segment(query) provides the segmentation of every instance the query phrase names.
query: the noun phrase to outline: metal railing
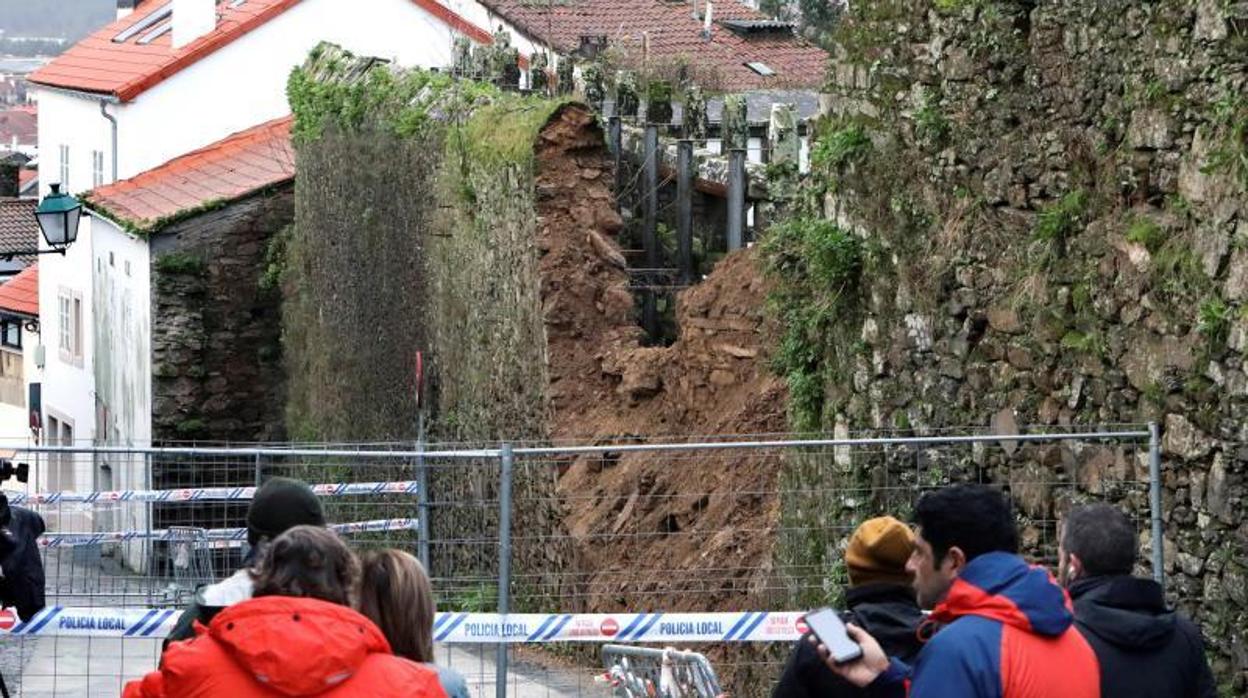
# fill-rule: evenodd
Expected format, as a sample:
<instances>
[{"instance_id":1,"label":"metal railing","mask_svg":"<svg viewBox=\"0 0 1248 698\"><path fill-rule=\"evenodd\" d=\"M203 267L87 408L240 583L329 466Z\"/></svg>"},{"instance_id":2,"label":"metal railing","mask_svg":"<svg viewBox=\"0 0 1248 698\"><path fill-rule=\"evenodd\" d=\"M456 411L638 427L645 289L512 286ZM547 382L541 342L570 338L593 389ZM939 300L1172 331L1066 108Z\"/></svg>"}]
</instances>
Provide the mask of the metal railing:
<instances>
[{"instance_id":1,"label":"metal railing","mask_svg":"<svg viewBox=\"0 0 1248 698\"><path fill-rule=\"evenodd\" d=\"M790 613L837 601L846 580L840 548L860 520L886 512L905 518L921 492L956 482L983 482L1006 488L1018 505L1025 555L1039 563L1055 561L1057 520L1068 505L1089 500L1113 501L1131 513L1151 554L1143 570L1162 576L1161 458L1157 429L1153 426L1016 434L960 433L849 435L839 438L789 438L782 435L648 443L635 437L588 444L502 444L490 447L383 445L363 447L25 447L17 456L35 458L36 469L74 457L83 461L79 474L108 460L116 490L11 494L15 504L32 507L49 521L45 552L50 606L62 606L61 623L81 609L174 609L185 597L190 578L228 575L241 564L245 543L238 531L255 485L276 474L297 477L315 485L330 519L354 547L399 547L417 554L427 565L447 621L439 659L461 668L478 694L598 695L602 645L608 641L679 643L713 662L719 682L733 695L754 695L776 678L791 630L770 625L790 622ZM117 694L123 682L153 668L159 652L154 640L177 615L160 613L130 634L76 635L56 624L4 638L0 667L16 695ZM701 627L722 630L719 643L708 634L681 635L683 613L719 614ZM488 627L509 625L511 617L524 642L489 634ZM472 614L499 613L492 622ZM192 552L187 538L203 541Z\"/></svg>"}]
</instances>

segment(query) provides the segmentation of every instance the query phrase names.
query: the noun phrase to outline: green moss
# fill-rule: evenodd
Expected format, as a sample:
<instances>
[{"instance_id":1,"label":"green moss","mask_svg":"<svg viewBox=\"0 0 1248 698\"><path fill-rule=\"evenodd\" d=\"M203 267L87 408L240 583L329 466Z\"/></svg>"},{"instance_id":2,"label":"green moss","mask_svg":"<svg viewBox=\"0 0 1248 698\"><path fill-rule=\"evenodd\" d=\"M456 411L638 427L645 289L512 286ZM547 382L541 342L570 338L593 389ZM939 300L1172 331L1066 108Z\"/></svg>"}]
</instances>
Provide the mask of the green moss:
<instances>
[{"instance_id":1,"label":"green moss","mask_svg":"<svg viewBox=\"0 0 1248 698\"><path fill-rule=\"evenodd\" d=\"M1078 352L1101 356L1105 354L1105 346L1103 340L1099 334L1092 332L1083 332L1075 330L1070 330L1061 339L1061 346Z\"/></svg>"},{"instance_id":2,"label":"green moss","mask_svg":"<svg viewBox=\"0 0 1248 698\"><path fill-rule=\"evenodd\" d=\"M1215 297L1202 302L1198 311L1198 331L1215 347L1224 346L1229 333L1233 310L1221 298Z\"/></svg>"},{"instance_id":3,"label":"green moss","mask_svg":"<svg viewBox=\"0 0 1248 698\"><path fill-rule=\"evenodd\" d=\"M800 431L815 431L822 427L825 397L824 384L843 370L836 351L845 352L844 362L855 352L851 342L834 342L832 338L838 326L847 327L863 266L863 247L859 239L829 221L815 218L796 218L774 227L762 243L767 272L777 280L777 288L769 299L768 310L779 320L783 330L778 349L773 358L773 370L786 377L790 390L790 417L794 428Z\"/></svg>"},{"instance_id":4,"label":"green moss","mask_svg":"<svg viewBox=\"0 0 1248 698\"><path fill-rule=\"evenodd\" d=\"M1068 193L1059 200L1043 208L1040 212L1032 232L1033 238L1040 241L1063 243L1082 229L1084 216L1088 206L1088 196L1084 190L1080 189Z\"/></svg>"},{"instance_id":5,"label":"green moss","mask_svg":"<svg viewBox=\"0 0 1248 698\"><path fill-rule=\"evenodd\" d=\"M287 248L290 240L294 233L294 225L290 224L274 234L267 244L263 263L264 267L257 284L261 290L270 291L278 289L286 269L287 259Z\"/></svg>"},{"instance_id":6,"label":"green moss","mask_svg":"<svg viewBox=\"0 0 1248 698\"><path fill-rule=\"evenodd\" d=\"M535 141L540 130L561 106L560 102L534 97L515 97L486 105L474 111L462 128L462 138L447 138L452 148L462 148L475 164L488 167L504 164L530 165L533 159Z\"/></svg>"},{"instance_id":7,"label":"green moss","mask_svg":"<svg viewBox=\"0 0 1248 698\"><path fill-rule=\"evenodd\" d=\"M364 126L385 125L401 136L412 136L434 125L433 112L447 119L472 110L476 105L499 98L502 93L497 87L484 83L454 78L448 73L416 69L400 70L359 58L331 44L321 44L313 52L308 63L293 70L287 82L287 96L295 117L292 134L296 142L315 140L328 125L351 133Z\"/></svg>"},{"instance_id":8,"label":"green moss","mask_svg":"<svg viewBox=\"0 0 1248 698\"><path fill-rule=\"evenodd\" d=\"M1151 254L1155 254L1166 241L1166 233L1158 224L1148 217L1138 216L1131 223L1125 235L1127 241L1144 246Z\"/></svg>"},{"instance_id":9,"label":"green moss","mask_svg":"<svg viewBox=\"0 0 1248 698\"><path fill-rule=\"evenodd\" d=\"M953 14L961 12L968 9L976 9L984 6L986 0L932 0L933 7L939 12L947 14Z\"/></svg>"},{"instance_id":10,"label":"green moss","mask_svg":"<svg viewBox=\"0 0 1248 698\"><path fill-rule=\"evenodd\" d=\"M813 167L821 169L838 169L865 156L872 143L861 124L851 123L818 139L811 153L811 160Z\"/></svg>"},{"instance_id":11,"label":"green moss","mask_svg":"<svg viewBox=\"0 0 1248 698\"><path fill-rule=\"evenodd\" d=\"M1206 173L1221 172L1233 177L1243 189L1248 190L1248 99L1234 86L1226 85L1224 95L1210 105L1210 119L1216 131L1220 145L1211 152L1202 170Z\"/></svg>"},{"instance_id":12,"label":"green moss","mask_svg":"<svg viewBox=\"0 0 1248 698\"><path fill-rule=\"evenodd\" d=\"M191 436L203 432L207 427L206 421L200 418L189 418L178 422L175 426L175 431L180 436Z\"/></svg>"},{"instance_id":13,"label":"green moss","mask_svg":"<svg viewBox=\"0 0 1248 698\"><path fill-rule=\"evenodd\" d=\"M1199 260L1183 239L1168 239L1152 256L1152 286L1163 300L1174 303L1194 296L1198 298L1212 284L1204 273Z\"/></svg>"},{"instance_id":14,"label":"green moss","mask_svg":"<svg viewBox=\"0 0 1248 698\"><path fill-rule=\"evenodd\" d=\"M934 91L929 91L924 96L921 107L914 113L915 127L915 133L919 140L933 148L939 148L943 146L950 132L950 123L940 107L941 95Z\"/></svg>"},{"instance_id":15,"label":"green moss","mask_svg":"<svg viewBox=\"0 0 1248 698\"><path fill-rule=\"evenodd\" d=\"M1153 381L1142 388L1141 394L1144 399L1157 406L1164 406L1165 398L1168 391L1166 387L1159 381Z\"/></svg>"},{"instance_id":16,"label":"green moss","mask_svg":"<svg viewBox=\"0 0 1248 698\"><path fill-rule=\"evenodd\" d=\"M172 275L202 275L206 269L205 261L200 257L184 252L175 252L162 255L156 258L154 265L158 273Z\"/></svg>"}]
</instances>

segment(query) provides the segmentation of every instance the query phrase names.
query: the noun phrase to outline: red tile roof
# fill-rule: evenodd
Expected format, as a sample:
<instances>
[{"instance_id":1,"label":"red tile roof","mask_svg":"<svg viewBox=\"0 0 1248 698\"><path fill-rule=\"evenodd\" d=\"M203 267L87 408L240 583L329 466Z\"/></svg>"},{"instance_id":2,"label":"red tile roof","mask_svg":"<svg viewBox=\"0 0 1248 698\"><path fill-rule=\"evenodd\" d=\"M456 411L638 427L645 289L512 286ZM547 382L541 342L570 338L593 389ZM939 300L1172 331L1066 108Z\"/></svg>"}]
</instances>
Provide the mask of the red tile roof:
<instances>
[{"instance_id":1,"label":"red tile roof","mask_svg":"<svg viewBox=\"0 0 1248 698\"><path fill-rule=\"evenodd\" d=\"M202 149L186 154L127 180L122 180L87 192L82 198L94 209L143 232L154 232L163 221L214 202L235 200L271 186L292 180L295 174L295 157L290 135L292 119L289 115L235 134Z\"/></svg>"},{"instance_id":2,"label":"red tile roof","mask_svg":"<svg viewBox=\"0 0 1248 698\"><path fill-rule=\"evenodd\" d=\"M19 193L27 189L33 183L37 181L38 175L38 171L34 169L28 169L24 168L19 171Z\"/></svg>"},{"instance_id":3,"label":"red tile roof","mask_svg":"<svg viewBox=\"0 0 1248 698\"><path fill-rule=\"evenodd\" d=\"M87 37L29 76L29 82L80 91L113 95L123 102L131 100L148 89L260 26L294 6L300 0L247 0L242 3L217 4L218 21L215 30L178 49L173 49L170 31L145 44L138 42L149 30L143 31L123 42L114 42L114 37L162 9L163 3L148 2L130 15L109 25ZM490 43L491 35L434 0L409 0L457 31L480 43Z\"/></svg>"},{"instance_id":4,"label":"red tile roof","mask_svg":"<svg viewBox=\"0 0 1248 698\"><path fill-rule=\"evenodd\" d=\"M32 198L18 198L6 197L0 199L0 252L16 250L28 250L38 247L39 231L34 214L38 202ZM29 264L34 261L34 256L22 256L15 259Z\"/></svg>"},{"instance_id":5,"label":"red tile roof","mask_svg":"<svg viewBox=\"0 0 1248 698\"><path fill-rule=\"evenodd\" d=\"M0 150L12 145L12 140L15 135L19 145L35 145L37 141L37 118L34 113L26 110L10 109L12 110L0 111Z\"/></svg>"},{"instance_id":6,"label":"red tile roof","mask_svg":"<svg viewBox=\"0 0 1248 698\"><path fill-rule=\"evenodd\" d=\"M0 285L0 311L12 313L34 318L39 317L38 265L32 264L8 281Z\"/></svg>"},{"instance_id":7,"label":"red tile roof","mask_svg":"<svg viewBox=\"0 0 1248 698\"><path fill-rule=\"evenodd\" d=\"M702 21L693 18L690 3L661 0L560 0L556 2L525 0L481 0L483 4L524 33L564 53L577 50L582 35L606 35L609 50L621 50L640 63L643 52L643 33L649 35L649 59L661 61L687 61L696 68L717 73L723 90L748 90L787 87L817 88L823 85L829 57L825 51L790 33L762 33L743 37L718 23L725 20L766 21L764 15L733 0L713 2L711 41L707 41L701 36ZM764 63L776 73L770 77L762 76L744 64L755 61Z\"/></svg>"}]
</instances>

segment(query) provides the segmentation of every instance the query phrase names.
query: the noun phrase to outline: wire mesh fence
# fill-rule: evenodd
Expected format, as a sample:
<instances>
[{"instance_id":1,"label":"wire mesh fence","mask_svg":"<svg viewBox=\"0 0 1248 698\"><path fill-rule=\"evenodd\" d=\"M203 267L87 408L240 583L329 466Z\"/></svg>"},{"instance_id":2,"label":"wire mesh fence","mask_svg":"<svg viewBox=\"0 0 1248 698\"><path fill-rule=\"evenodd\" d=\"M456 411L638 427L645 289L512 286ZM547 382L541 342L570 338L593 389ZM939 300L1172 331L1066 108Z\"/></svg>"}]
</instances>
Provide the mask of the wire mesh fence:
<instances>
[{"instance_id":1,"label":"wire mesh fence","mask_svg":"<svg viewBox=\"0 0 1248 698\"><path fill-rule=\"evenodd\" d=\"M1150 574L1158 446L1147 428L1117 427L1085 432L997 436L965 432L903 437L872 435L801 441L786 435L658 442L634 437L593 444L520 444L503 447L411 447L410 443L336 447L39 450L34 471L72 455L86 471L108 461L119 489L39 489L47 484L73 483L38 476L25 493L10 492L11 503L38 511L49 525L42 542L49 607L66 609L25 624L0 617L0 667L14 695L117 695L124 682L156 667L160 638L197 585L233 574L247 557L246 511L257 484L275 476L295 477L315 486L329 521L356 550L394 546L425 559L439 600L438 659L465 674L474 695L609 695L601 649L606 642L674 645L707 656L723 690L742 697L769 693L797 631L796 612L839 603L848 580L840 552L860 521L883 513L906 519L923 491L959 482L985 483L1007 490L1016 505L1024 555L1036 563L1055 563L1058 519L1077 502L1109 501L1130 512L1142 536L1141 572Z\"/></svg>"}]
</instances>

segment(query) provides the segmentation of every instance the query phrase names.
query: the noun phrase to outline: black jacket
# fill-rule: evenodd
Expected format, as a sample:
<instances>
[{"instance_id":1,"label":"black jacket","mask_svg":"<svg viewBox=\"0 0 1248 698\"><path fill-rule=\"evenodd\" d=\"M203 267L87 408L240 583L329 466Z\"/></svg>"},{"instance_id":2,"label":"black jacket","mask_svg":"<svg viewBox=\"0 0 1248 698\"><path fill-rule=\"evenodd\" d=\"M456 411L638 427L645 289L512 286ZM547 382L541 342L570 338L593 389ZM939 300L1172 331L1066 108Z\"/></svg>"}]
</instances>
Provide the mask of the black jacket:
<instances>
[{"instance_id":1,"label":"black jacket","mask_svg":"<svg viewBox=\"0 0 1248 698\"><path fill-rule=\"evenodd\" d=\"M924 617L916 602L914 590L908 586L889 584L872 584L846 590L847 611L845 619L863 628L879 641L887 655L911 662L921 649L920 630ZM834 674L817 655L815 647L806 635L797 643L780 678L773 691L772 698L836 698L867 695L866 691L853 686Z\"/></svg>"},{"instance_id":2,"label":"black jacket","mask_svg":"<svg viewBox=\"0 0 1248 698\"><path fill-rule=\"evenodd\" d=\"M4 575L0 582L0 600L3 606L14 607L22 620L27 620L45 607L45 575L37 539L45 530L44 520L38 513L19 507L7 507L10 519L2 534L5 539L0 546L0 571Z\"/></svg>"},{"instance_id":3,"label":"black jacket","mask_svg":"<svg viewBox=\"0 0 1248 698\"><path fill-rule=\"evenodd\" d=\"M197 590L192 599L162 644L162 652L173 642L195 638L194 624L198 622L206 627L219 612L232 605L251 599L253 590L253 577L250 569L244 568L219 583L204 586Z\"/></svg>"},{"instance_id":4,"label":"black jacket","mask_svg":"<svg viewBox=\"0 0 1248 698\"><path fill-rule=\"evenodd\" d=\"M1122 576L1107 576L1075 581L1069 589L1074 603L1077 626L1094 650L1101 669L1101 698L1216 698L1216 688L1205 655L1200 631L1191 621L1166 606L1162 588L1153 580Z\"/></svg>"}]
</instances>

